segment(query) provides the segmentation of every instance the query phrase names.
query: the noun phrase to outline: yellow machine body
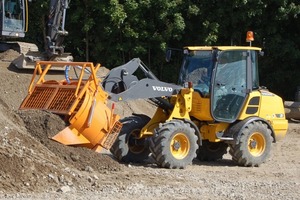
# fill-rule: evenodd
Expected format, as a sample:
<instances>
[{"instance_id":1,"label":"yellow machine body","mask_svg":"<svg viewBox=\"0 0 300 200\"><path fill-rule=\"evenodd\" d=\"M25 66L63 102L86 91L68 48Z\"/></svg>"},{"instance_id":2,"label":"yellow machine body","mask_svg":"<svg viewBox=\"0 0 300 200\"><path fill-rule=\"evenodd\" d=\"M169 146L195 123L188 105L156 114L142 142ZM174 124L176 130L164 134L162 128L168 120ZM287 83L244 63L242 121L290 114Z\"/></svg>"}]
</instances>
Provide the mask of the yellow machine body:
<instances>
[{"instance_id":1,"label":"yellow machine body","mask_svg":"<svg viewBox=\"0 0 300 200\"><path fill-rule=\"evenodd\" d=\"M278 141L285 137L288 127L288 122L285 117L283 102L282 98L272 93L265 89L258 90L254 90L245 96L245 99L240 111L233 122L229 122L217 121L212 115L212 111L211 98L210 94L202 95L192 88L185 88L178 94L171 97L170 102L174 105L174 109L169 113L163 112L162 108L158 108L157 111L149 122L142 130L140 136L142 138L149 136L154 135L154 131L160 124L173 119L184 119L193 121L198 126L201 137L203 140L207 140L211 142L221 142L216 133L221 132L225 132L234 122L242 121L251 117L257 117L266 120L273 132L274 141ZM232 51L245 50L260 51L261 49L257 47L225 46L190 46L183 49L187 49L191 52L195 51L211 51L218 48L221 51Z\"/></svg>"},{"instance_id":2,"label":"yellow machine body","mask_svg":"<svg viewBox=\"0 0 300 200\"><path fill-rule=\"evenodd\" d=\"M266 90L256 91L250 93L237 119L238 121L242 121L248 118L253 117L257 117L261 118L265 120L271 125L274 132L273 136L276 142L283 139L287 132L288 126L288 122L285 118L284 108L282 99L278 96ZM198 119L203 119L209 123L202 125L200 130L203 139L207 139L211 142L218 142L221 140L217 138L216 133L221 131L225 131L229 127L231 123L221 122L215 123L211 115L210 108L210 98L202 98L197 92L193 92L193 104L192 109L189 116ZM275 104L278 106L273 106ZM195 122L197 123L197 119ZM252 100L255 99L255 101Z\"/></svg>"},{"instance_id":3,"label":"yellow machine body","mask_svg":"<svg viewBox=\"0 0 300 200\"><path fill-rule=\"evenodd\" d=\"M169 115L159 108L146 126L141 130L141 137L153 136L154 132L154 129L158 127L159 123L174 119L186 119L191 120L191 118L197 120L192 120L200 129L202 139L212 142L220 142L221 140L217 137L216 133L224 131L229 127L231 123L221 122L216 122L214 121L210 111L210 99L201 97L198 92L194 92L192 89L188 90L184 90L189 92L184 92L185 95L179 94L172 97L175 106L171 114ZM266 120L271 125L274 132L273 136L276 142L283 139L287 132L288 126L288 122L285 118L284 107L280 97L266 90L256 91L250 93L242 110L237 119L239 122L250 117L259 117ZM199 121L206 122L199 125ZM256 99L255 103L250 101ZM274 103L278 105L273 108ZM251 110L252 114L249 114L249 110Z\"/></svg>"}]
</instances>

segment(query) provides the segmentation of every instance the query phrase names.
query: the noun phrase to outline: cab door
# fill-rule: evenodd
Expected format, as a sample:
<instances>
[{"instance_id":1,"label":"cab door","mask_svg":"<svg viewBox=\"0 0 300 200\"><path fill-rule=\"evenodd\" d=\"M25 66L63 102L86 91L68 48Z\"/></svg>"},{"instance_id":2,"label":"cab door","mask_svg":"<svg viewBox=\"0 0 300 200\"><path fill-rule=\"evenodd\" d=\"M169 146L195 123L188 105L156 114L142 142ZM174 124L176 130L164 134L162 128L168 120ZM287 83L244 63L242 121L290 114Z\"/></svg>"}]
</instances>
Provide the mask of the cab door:
<instances>
[{"instance_id":1,"label":"cab door","mask_svg":"<svg viewBox=\"0 0 300 200\"><path fill-rule=\"evenodd\" d=\"M247 83L251 83L246 79L251 77L251 71L247 70L247 69L247 65L251 65L252 62L247 62L251 54L245 50L228 50L219 52L216 65L214 71L214 75L212 87L211 100L211 111L213 118L217 121L230 123L235 121L238 117L243 107L245 100L247 96L247 87ZM248 67L250 69L251 66Z\"/></svg>"}]
</instances>

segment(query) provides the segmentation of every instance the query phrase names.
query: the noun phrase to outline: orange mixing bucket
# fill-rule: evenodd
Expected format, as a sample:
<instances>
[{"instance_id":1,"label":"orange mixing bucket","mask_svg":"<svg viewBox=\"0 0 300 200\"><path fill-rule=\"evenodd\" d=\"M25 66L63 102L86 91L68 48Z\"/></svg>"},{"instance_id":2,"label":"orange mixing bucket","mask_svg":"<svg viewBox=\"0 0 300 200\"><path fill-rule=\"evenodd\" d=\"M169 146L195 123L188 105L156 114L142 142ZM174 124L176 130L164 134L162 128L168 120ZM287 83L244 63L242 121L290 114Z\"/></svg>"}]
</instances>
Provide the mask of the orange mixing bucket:
<instances>
[{"instance_id":1,"label":"orange mixing bucket","mask_svg":"<svg viewBox=\"0 0 300 200\"><path fill-rule=\"evenodd\" d=\"M99 81L96 76L96 73L100 66L100 64L94 67L93 63L81 62L57 62L41 61L36 63L36 65L30 85L28 95L21 104L20 109L34 109L45 110L62 116L69 121L70 125L53 137L52 139L66 145L83 146L94 150L98 152L103 148L109 149L114 142L122 126L122 125L119 121L119 116L113 113L115 107L109 108L107 106L107 94L99 84ZM79 77L73 79L66 75L66 79L58 81L56 80L46 80L46 75L51 66L59 67L58 66L70 68L71 67L81 68ZM84 76L87 71L89 72L88 76ZM37 74L39 74L39 78L36 80Z\"/></svg>"}]
</instances>

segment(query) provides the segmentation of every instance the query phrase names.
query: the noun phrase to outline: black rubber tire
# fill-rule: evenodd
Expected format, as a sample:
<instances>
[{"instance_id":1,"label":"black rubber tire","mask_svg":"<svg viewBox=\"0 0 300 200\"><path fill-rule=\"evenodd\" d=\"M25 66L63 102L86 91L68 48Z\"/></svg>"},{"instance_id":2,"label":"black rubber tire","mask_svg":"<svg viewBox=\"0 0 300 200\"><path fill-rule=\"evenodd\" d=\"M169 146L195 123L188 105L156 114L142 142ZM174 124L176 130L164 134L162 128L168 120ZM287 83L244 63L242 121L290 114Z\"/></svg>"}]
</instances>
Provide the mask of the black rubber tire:
<instances>
[{"instance_id":1,"label":"black rubber tire","mask_svg":"<svg viewBox=\"0 0 300 200\"><path fill-rule=\"evenodd\" d=\"M152 151L152 156L156 163L159 167L175 169L179 168L180 169L185 168L187 165L192 164L193 159L196 157L196 153L198 148L198 144L197 142L198 138L195 134L195 130L187 123L180 120L172 120L162 124L156 130L156 135L152 137L150 147L151 153Z\"/></svg>"},{"instance_id":2,"label":"black rubber tire","mask_svg":"<svg viewBox=\"0 0 300 200\"><path fill-rule=\"evenodd\" d=\"M144 139L135 139L135 134L138 134L143 127L150 121L149 117L145 115L132 115L134 116L127 117L119 121L123 124L123 126L116 140L112 146L110 150L113 155L118 161L126 163L142 163L145 159L149 158L150 151L149 146L149 142Z\"/></svg>"},{"instance_id":3,"label":"black rubber tire","mask_svg":"<svg viewBox=\"0 0 300 200\"><path fill-rule=\"evenodd\" d=\"M270 129L266 124L261 121L254 121L245 126L243 130L239 139L238 144L234 144L230 145L230 149L229 153L230 153L234 162L241 166L253 166L257 167L266 161L270 155L273 138L272 138Z\"/></svg>"},{"instance_id":4,"label":"black rubber tire","mask_svg":"<svg viewBox=\"0 0 300 200\"><path fill-rule=\"evenodd\" d=\"M228 144L227 144L223 142L210 142L207 140L203 140L202 142L202 146L199 146L199 148L197 154L197 158L201 161L215 161L223 158L223 154L224 156L227 152Z\"/></svg>"}]
</instances>

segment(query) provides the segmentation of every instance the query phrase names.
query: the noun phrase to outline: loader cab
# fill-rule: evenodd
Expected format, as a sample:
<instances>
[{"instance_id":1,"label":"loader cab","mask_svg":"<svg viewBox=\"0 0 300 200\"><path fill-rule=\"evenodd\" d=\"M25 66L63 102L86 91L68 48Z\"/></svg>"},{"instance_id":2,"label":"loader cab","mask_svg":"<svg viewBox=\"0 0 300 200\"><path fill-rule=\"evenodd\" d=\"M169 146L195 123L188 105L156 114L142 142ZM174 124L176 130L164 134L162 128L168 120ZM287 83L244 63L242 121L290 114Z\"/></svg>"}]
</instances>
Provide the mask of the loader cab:
<instances>
[{"instance_id":1,"label":"loader cab","mask_svg":"<svg viewBox=\"0 0 300 200\"><path fill-rule=\"evenodd\" d=\"M210 91L210 87L214 62L214 52L210 49L205 48L201 49L193 50L194 49L185 48L183 52L184 56L181 68L179 75L179 85L183 85L188 82L192 83L194 90L200 93L202 97L207 97L208 99L208 95Z\"/></svg>"},{"instance_id":2,"label":"loader cab","mask_svg":"<svg viewBox=\"0 0 300 200\"><path fill-rule=\"evenodd\" d=\"M15 38L24 37L27 30L27 14L28 9L27 0L1 0L0 2L0 6L1 36L3 38L7 37L10 38Z\"/></svg>"},{"instance_id":3,"label":"loader cab","mask_svg":"<svg viewBox=\"0 0 300 200\"><path fill-rule=\"evenodd\" d=\"M184 56L179 78L179 84L182 85L187 82L191 82L193 86L194 91L199 93L202 98L210 98L210 112L213 119L220 122L225 122L232 123L237 119L244 105L249 93L253 90L258 89L259 85L258 78L257 52L261 50L260 48L252 47L220 46L222 47L188 47L184 49Z\"/></svg>"}]
</instances>

